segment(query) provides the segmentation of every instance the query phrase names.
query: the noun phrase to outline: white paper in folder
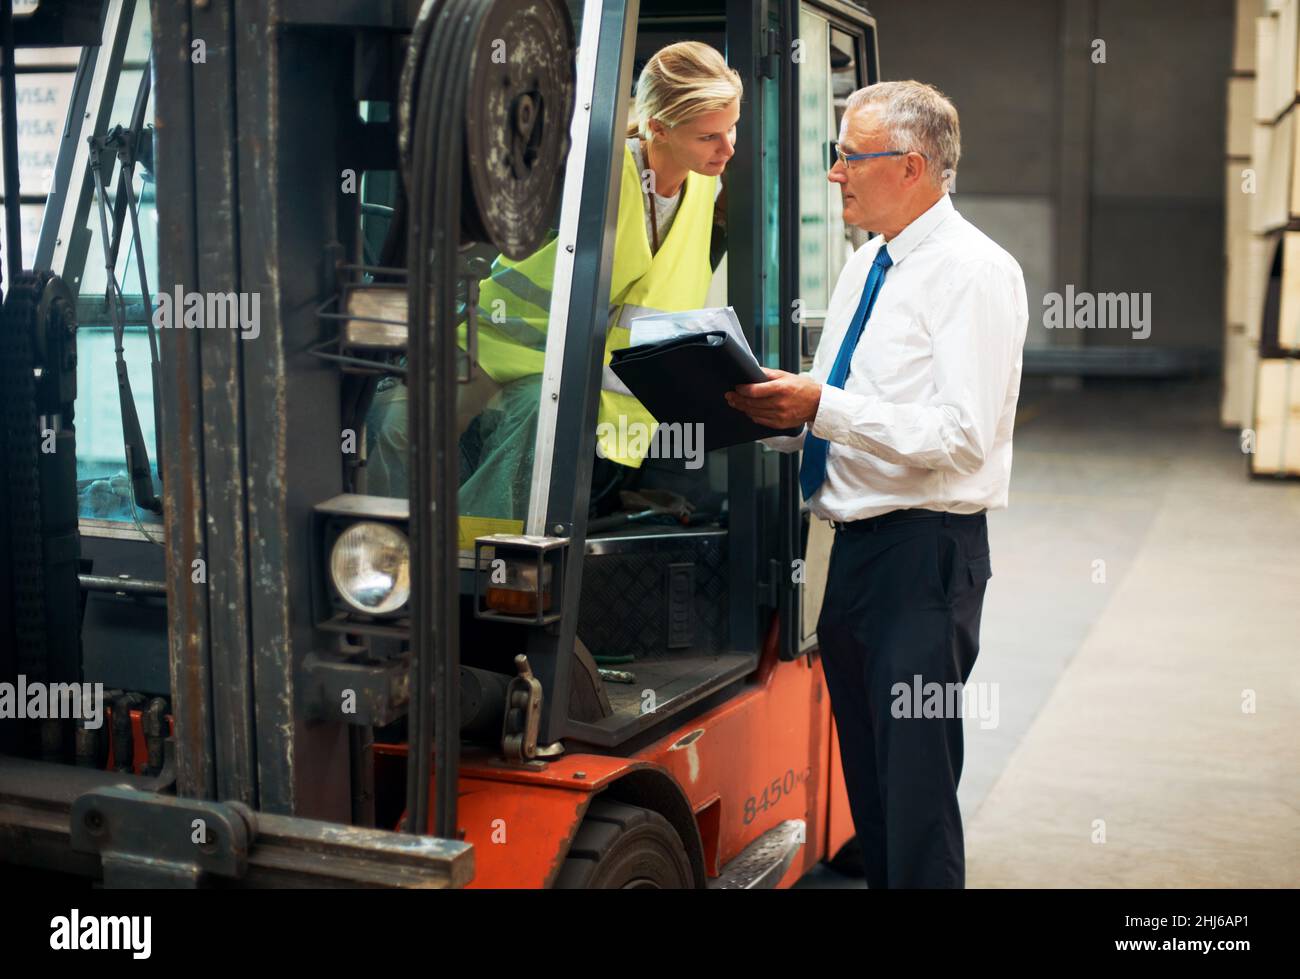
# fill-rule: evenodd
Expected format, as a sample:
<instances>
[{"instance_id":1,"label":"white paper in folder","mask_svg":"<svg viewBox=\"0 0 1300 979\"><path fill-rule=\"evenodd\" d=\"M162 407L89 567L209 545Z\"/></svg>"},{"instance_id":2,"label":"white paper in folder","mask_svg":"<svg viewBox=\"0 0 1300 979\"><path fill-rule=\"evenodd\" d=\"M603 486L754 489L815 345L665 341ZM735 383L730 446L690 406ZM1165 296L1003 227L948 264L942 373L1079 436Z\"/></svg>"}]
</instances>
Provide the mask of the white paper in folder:
<instances>
[{"instance_id":1,"label":"white paper in folder","mask_svg":"<svg viewBox=\"0 0 1300 979\"><path fill-rule=\"evenodd\" d=\"M629 321L631 346L654 343L691 333L722 331L731 334L741 350L745 352L754 363L758 363L752 352L733 308L728 307L657 313L634 317Z\"/></svg>"}]
</instances>

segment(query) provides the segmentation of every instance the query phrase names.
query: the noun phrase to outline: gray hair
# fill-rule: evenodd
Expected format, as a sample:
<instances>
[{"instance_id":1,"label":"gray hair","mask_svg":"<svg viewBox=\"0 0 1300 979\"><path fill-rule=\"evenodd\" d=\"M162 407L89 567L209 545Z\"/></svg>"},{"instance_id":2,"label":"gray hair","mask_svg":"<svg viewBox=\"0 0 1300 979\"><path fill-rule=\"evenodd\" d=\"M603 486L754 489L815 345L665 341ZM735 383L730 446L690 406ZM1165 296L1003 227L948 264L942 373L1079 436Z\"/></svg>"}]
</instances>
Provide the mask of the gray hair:
<instances>
[{"instance_id":1,"label":"gray hair","mask_svg":"<svg viewBox=\"0 0 1300 979\"><path fill-rule=\"evenodd\" d=\"M927 158L931 181L937 186L944 186L946 181L955 176L960 153L960 130L957 110L946 96L934 86L913 80L880 82L857 90L847 98L846 112L869 107L879 107L879 121L890 137L892 149L921 152Z\"/></svg>"}]
</instances>

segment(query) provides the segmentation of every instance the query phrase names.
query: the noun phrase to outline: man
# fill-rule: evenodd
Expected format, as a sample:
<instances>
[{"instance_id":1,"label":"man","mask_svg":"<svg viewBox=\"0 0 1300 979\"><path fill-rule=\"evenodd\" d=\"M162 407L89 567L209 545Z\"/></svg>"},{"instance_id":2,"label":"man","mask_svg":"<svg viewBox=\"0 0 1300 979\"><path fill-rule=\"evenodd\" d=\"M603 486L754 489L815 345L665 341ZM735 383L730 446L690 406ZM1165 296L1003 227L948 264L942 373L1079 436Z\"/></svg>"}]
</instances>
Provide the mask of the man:
<instances>
[{"instance_id":1,"label":"man","mask_svg":"<svg viewBox=\"0 0 1300 979\"><path fill-rule=\"evenodd\" d=\"M1022 272L1014 259L956 212L945 190L960 157L958 112L937 89L914 81L877 83L849 97L829 181L840 185L845 223L879 233L850 257L837 282L811 373L795 375L769 369L767 383L739 386L727 399L757 422L774 427L806 426L801 436L763 440L783 452L803 448L800 485L814 513L836 528L818 637L837 728L850 803L870 887L964 887L964 850L957 790L963 757L960 693L977 657L981 607L991 570L985 510L1006 506L1027 310ZM945 691L916 716L912 690L932 682Z\"/></svg>"}]
</instances>

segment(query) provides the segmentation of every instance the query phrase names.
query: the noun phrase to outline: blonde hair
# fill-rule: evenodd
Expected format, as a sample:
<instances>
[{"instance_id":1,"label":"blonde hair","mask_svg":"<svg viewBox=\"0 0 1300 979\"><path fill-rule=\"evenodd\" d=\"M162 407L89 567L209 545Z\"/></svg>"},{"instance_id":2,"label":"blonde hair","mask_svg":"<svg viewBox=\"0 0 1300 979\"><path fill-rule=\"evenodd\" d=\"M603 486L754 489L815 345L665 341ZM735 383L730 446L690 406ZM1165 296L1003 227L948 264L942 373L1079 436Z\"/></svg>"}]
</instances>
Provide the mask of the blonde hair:
<instances>
[{"instance_id":1,"label":"blonde hair","mask_svg":"<svg viewBox=\"0 0 1300 979\"><path fill-rule=\"evenodd\" d=\"M743 88L740 74L729 67L721 54L710 45L695 41L683 41L663 47L650 58L639 77L627 135L651 139L650 120L656 119L668 127L673 127L702 114L723 109L742 96Z\"/></svg>"}]
</instances>

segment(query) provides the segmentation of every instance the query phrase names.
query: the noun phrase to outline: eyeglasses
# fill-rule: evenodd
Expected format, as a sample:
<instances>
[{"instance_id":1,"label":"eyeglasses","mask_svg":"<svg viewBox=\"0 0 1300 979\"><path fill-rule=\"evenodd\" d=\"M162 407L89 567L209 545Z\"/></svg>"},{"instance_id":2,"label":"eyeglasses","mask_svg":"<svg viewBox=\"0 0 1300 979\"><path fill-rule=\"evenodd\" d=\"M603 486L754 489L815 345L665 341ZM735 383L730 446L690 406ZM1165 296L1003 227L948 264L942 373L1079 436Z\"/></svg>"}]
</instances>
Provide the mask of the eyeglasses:
<instances>
[{"instance_id":1,"label":"eyeglasses","mask_svg":"<svg viewBox=\"0 0 1300 979\"><path fill-rule=\"evenodd\" d=\"M912 152L916 152L924 158L929 159L926 155L917 151L892 150L869 153L845 153L838 142L829 142L829 167L833 168L837 161L843 163L847 169L849 162L879 157L907 155Z\"/></svg>"}]
</instances>

